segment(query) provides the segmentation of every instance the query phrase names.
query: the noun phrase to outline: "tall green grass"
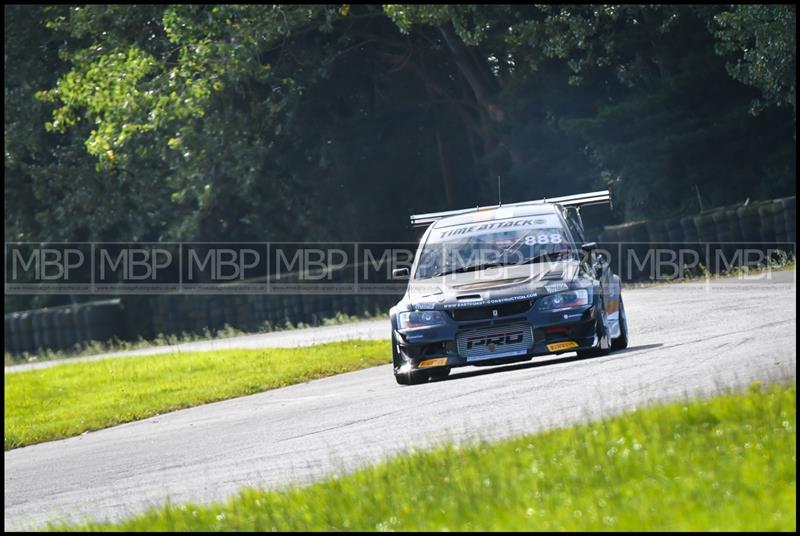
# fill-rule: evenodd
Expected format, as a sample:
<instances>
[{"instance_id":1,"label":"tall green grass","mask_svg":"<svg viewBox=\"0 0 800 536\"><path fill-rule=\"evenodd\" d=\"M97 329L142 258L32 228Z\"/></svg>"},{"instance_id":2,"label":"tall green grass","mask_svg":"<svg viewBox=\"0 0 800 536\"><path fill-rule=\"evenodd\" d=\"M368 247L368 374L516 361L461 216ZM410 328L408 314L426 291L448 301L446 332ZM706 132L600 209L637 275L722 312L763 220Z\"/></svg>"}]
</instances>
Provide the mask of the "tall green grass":
<instances>
[{"instance_id":1,"label":"tall green grass","mask_svg":"<svg viewBox=\"0 0 800 536\"><path fill-rule=\"evenodd\" d=\"M468 447L449 446L411 455L343 477L279 492L247 490L224 504L164 506L117 524L52 525L50 529L202 531L343 531L428 530L497 531L502 530L555 531L796 530L796 386L752 387L747 393L731 394L713 399L643 409L608 420L492 444L484 443Z\"/></svg>"},{"instance_id":2,"label":"tall green grass","mask_svg":"<svg viewBox=\"0 0 800 536\"><path fill-rule=\"evenodd\" d=\"M4 446L6 450L44 441L68 437L178 409L245 395L390 362L391 348L388 341L371 341L352 340L291 349L229 350L158 355L73 363L45 369L4 374Z\"/></svg>"}]
</instances>

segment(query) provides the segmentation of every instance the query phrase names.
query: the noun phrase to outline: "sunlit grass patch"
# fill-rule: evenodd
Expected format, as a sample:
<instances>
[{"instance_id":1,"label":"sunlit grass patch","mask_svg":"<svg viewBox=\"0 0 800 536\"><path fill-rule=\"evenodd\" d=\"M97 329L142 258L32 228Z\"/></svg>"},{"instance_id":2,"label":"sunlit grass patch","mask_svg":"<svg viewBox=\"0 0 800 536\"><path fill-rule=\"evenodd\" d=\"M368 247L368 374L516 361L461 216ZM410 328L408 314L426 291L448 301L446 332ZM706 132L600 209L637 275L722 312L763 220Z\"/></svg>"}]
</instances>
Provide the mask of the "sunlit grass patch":
<instances>
[{"instance_id":1,"label":"sunlit grass patch","mask_svg":"<svg viewBox=\"0 0 800 536\"><path fill-rule=\"evenodd\" d=\"M45 369L4 374L4 446L6 450L44 441L68 437L178 409L245 395L390 362L391 350L389 341L350 340L297 348L279 348L248 350L227 350L154 355L72 363Z\"/></svg>"}]
</instances>

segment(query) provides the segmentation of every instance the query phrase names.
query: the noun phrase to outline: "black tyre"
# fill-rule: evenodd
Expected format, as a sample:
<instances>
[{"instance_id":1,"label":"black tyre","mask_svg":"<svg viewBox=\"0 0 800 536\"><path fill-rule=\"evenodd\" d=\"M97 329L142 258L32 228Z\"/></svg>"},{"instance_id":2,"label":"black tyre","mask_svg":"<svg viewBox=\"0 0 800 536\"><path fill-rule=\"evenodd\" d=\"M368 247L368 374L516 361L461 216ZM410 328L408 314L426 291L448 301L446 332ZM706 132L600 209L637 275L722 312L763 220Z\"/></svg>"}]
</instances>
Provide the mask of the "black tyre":
<instances>
[{"instance_id":1,"label":"black tyre","mask_svg":"<svg viewBox=\"0 0 800 536\"><path fill-rule=\"evenodd\" d=\"M392 347L393 369L396 374L404 362L400 354L398 349L398 345L396 340L394 330L392 330L391 337Z\"/></svg>"},{"instance_id":2,"label":"black tyre","mask_svg":"<svg viewBox=\"0 0 800 536\"><path fill-rule=\"evenodd\" d=\"M624 307L624 305L621 295L620 297L619 311L620 333L619 337L613 339L611 347L612 351L624 349L628 347L628 333L627 318Z\"/></svg>"},{"instance_id":3,"label":"black tyre","mask_svg":"<svg viewBox=\"0 0 800 536\"><path fill-rule=\"evenodd\" d=\"M394 377L397 383L403 385L413 385L427 382L430 379L430 375L428 371L413 370L401 372L405 364L404 360L398 351L396 339L393 331L391 336L392 344Z\"/></svg>"},{"instance_id":4,"label":"black tyre","mask_svg":"<svg viewBox=\"0 0 800 536\"><path fill-rule=\"evenodd\" d=\"M414 385L428 382L430 380L431 376L428 371L416 370L404 372L395 372L394 376L397 383L403 385Z\"/></svg>"},{"instance_id":5,"label":"black tyre","mask_svg":"<svg viewBox=\"0 0 800 536\"><path fill-rule=\"evenodd\" d=\"M577 356L580 358L590 358L608 355L611 351L611 341L609 341L605 325L605 310L601 311L601 316L596 323L596 334L598 342L597 347L583 350L577 350Z\"/></svg>"}]
</instances>

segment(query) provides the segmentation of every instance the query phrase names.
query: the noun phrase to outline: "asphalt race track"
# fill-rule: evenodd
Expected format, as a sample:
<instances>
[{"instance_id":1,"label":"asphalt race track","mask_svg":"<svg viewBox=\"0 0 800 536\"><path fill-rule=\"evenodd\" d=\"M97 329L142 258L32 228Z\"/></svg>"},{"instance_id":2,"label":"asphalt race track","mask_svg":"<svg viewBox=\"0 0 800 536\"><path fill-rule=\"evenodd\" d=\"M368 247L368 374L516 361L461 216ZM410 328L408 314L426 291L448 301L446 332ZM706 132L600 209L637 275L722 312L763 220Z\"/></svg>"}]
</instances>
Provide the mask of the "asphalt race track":
<instances>
[{"instance_id":1,"label":"asphalt race track","mask_svg":"<svg viewBox=\"0 0 800 536\"><path fill-rule=\"evenodd\" d=\"M179 411L77 437L5 452L5 530L35 528L50 520L106 519L127 516L167 500L204 502L227 497L243 486L279 487L370 464L396 452L449 439L457 441L502 437L614 414L651 402L701 396L748 385L754 380L796 379L796 272L774 272L770 281L763 277L653 286L623 292L631 333L631 348L602 358L579 360L572 353L514 365L456 370L448 380L407 387L395 384L389 364L255 395ZM388 322L368 323L377 337L388 337ZM353 326L319 328L351 337Z\"/></svg>"}]
</instances>

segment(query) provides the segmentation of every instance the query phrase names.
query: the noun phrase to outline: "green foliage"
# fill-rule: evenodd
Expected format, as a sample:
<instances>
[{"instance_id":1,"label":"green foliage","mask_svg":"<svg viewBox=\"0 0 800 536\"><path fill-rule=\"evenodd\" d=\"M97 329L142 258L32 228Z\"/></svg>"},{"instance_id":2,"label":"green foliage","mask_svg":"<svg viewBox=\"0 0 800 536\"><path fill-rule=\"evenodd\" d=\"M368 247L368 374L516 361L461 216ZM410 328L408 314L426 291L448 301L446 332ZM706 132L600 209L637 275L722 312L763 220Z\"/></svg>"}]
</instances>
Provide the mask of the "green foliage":
<instances>
[{"instance_id":1,"label":"green foliage","mask_svg":"<svg viewBox=\"0 0 800 536\"><path fill-rule=\"evenodd\" d=\"M718 52L732 59L725 65L732 78L760 89L760 97L752 103L752 112L757 113L770 105L789 106L796 112L796 5L736 5L732 10L717 14L713 21L714 35L718 38L717 48Z\"/></svg>"},{"instance_id":2,"label":"green foliage","mask_svg":"<svg viewBox=\"0 0 800 536\"><path fill-rule=\"evenodd\" d=\"M504 201L521 200L611 185L618 192L614 220L696 211L695 185L710 204L793 194L796 156L794 145L795 12L793 6L547 5L236 5L166 5L6 6L5 194L7 240L408 240L407 213L497 202L497 176L502 178ZM755 118L747 111L755 99L760 113Z\"/></svg>"},{"instance_id":3,"label":"green foliage","mask_svg":"<svg viewBox=\"0 0 800 536\"><path fill-rule=\"evenodd\" d=\"M254 393L390 362L391 354L389 341L365 341L352 340L291 349L229 350L120 358L65 364L45 369L4 374L4 446L6 450L40 442L78 435L82 433L144 418L165 412Z\"/></svg>"},{"instance_id":4,"label":"green foliage","mask_svg":"<svg viewBox=\"0 0 800 536\"><path fill-rule=\"evenodd\" d=\"M209 505L173 504L150 509L147 513L118 522L91 522L79 525L53 524L50 530L156 531L721 531L796 531L796 386L763 387L756 384L746 393L730 394L706 400L644 408L607 420L494 443L451 445L399 457L384 464L307 486L281 491L245 490L227 502Z\"/></svg>"},{"instance_id":5,"label":"green foliage","mask_svg":"<svg viewBox=\"0 0 800 536\"><path fill-rule=\"evenodd\" d=\"M718 6L568 5L482 7L393 5L385 10L406 33L415 25L440 25L451 24L465 42L479 46L490 57L501 58L493 70L502 84L499 94L512 116L521 120L508 124L508 143L533 140L534 123L547 141L539 147L544 158L514 166L510 176L533 176L554 186L567 184L567 191L606 184L615 189L624 219L691 213L700 208L690 194L699 188L709 204L718 205L791 191L796 159L785 152L794 130L793 118L769 108L760 119L747 118L746 108L755 93L731 80L713 50L731 52L748 46L745 40L754 36L762 45L758 55L760 74L773 85L760 87L767 104L782 104L770 94L789 87L786 98L794 98L794 8L785 6L740 6L729 12ZM722 31L712 34L708 27L734 21L747 25L753 33ZM571 166L565 168L553 143L568 143ZM520 96L531 95L538 99L532 116L527 115ZM748 80L731 71L730 63L726 69L737 79L755 86L755 71ZM564 91L565 78L571 85L585 87L586 91ZM572 177L559 177L557 169L569 169ZM559 78L553 77L554 62L562 67ZM583 163L575 160L583 141ZM530 80L544 78L544 85Z\"/></svg>"}]
</instances>

